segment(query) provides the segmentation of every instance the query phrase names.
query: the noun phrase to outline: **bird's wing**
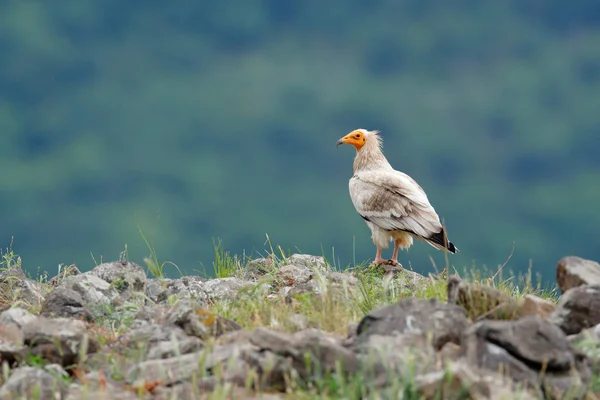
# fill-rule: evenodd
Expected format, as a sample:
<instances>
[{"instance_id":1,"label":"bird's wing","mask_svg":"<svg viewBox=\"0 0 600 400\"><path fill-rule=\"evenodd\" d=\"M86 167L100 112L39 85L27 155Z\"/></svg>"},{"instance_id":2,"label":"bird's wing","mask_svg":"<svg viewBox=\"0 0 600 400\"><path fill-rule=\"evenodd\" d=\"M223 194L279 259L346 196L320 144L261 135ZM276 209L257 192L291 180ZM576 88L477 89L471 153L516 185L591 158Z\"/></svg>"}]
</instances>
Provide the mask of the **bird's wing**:
<instances>
[{"instance_id":1,"label":"bird's wing","mask_svg":"<svg viewBox=\"0 0 600 400\"><path fill-rule=\"evenodd\" d=\"M350 179L350 194L354 205L358 213L366 220L385 230L400 230L408 232L425 239L439 233L443 229L439 218L429 201L424 191L414 180L404 173L393 170L375 170L371 171L360 171Z\"/></svg>"}]
</instances>

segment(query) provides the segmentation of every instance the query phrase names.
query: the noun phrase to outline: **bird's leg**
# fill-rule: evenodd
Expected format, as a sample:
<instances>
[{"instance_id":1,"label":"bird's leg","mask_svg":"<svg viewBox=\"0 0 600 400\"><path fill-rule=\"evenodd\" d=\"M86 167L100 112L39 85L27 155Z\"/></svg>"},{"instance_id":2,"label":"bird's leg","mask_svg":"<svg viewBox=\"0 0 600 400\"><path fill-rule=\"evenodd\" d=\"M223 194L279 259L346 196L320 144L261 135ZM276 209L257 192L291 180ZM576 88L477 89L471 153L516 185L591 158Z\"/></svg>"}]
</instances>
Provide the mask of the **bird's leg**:
<instances>
[{"instance_id":1,"label":"bird's leg","mask_svg":"<svg viewBox=\"0 0 600 400\"><path fill-rule=\"evenodd\" d=\"M377 245L377 250L374 262L375 265L383 264L387 263L387 260L384 260L382 257L382 247L378 246Z\"/></svg>"},{"instance_id":2,"label":"bird's leg","mask_svg":"<svg viewBox=\"0 0 600 400\"><path fill-rule=\"evenodd\" d=\"M391 265L401 266L397 259L398 255L399 247L402 242L402 240L400 239L396 239L394 242L394 247L393 254L391 259L386 262Z\"/></svg>"}]
</instances>

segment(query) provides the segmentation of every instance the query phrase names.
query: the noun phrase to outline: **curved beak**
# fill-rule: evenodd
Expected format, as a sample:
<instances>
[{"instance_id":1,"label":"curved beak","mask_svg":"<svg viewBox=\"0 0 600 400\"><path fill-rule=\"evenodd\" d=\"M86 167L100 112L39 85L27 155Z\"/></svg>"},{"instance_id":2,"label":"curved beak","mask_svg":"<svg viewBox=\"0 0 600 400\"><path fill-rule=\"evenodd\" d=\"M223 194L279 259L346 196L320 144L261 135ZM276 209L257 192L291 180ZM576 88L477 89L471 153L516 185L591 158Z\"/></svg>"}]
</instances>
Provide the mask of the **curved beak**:
<instances>
[{"instance_id":1,"label":"curved beak","mask_svg":"<svg viewBox=\"0 0 600 400\"><path fill-rule=\"evenodd\" d=\"M338 145L344 144L344 138L340 138L337 142L336 144L336 148L340 146Z\"/></svg>"}]
</instances>

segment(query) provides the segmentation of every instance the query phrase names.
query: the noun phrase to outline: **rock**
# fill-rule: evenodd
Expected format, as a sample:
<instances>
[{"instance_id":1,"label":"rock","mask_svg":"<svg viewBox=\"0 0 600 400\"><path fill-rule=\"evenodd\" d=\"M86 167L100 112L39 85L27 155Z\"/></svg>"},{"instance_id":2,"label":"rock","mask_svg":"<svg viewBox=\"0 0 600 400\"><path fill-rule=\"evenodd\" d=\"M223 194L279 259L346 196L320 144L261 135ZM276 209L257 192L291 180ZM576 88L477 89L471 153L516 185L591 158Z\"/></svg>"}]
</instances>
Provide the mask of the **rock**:
<instances>
[{"instance_id":1,"label":"rock","mask_svg":"<svg viewBox=\"0 0 600 400\"><path fill-rule=\"evenodd\" d=\"M264 276L268 273L273 270L273 264L271 258L260 258L251 260L242 268L237 271L236 276L243 280L256 281Z\"/></svg>"},{"instance_id":2,"label":"rock","mask_svg":"<svg viewBox=\"0 0 600 400\"><path fill-rule=\"evenodd\" d=\"M558 325L568 335L579 333L582 330L596 325L600 323L600 285L582 285L571 289L564 293L560 298L555 311L549 316L549 320Z\"/></svg>"},{"instance_id":3,"label":"rock","mask_svg":"<svg viewBox=\"0 0 600 400\"><path fill-rule=\"evenodd\" d=\"M188 335L195 336L203 340L213 336L217 337L227 332L241 329L241 327L235 322L214 314L202 307L200 303L189 300L184 300L173 307L173 309L169 312L166 323L168 325L180 326Z\"/></svg>"},{"instance_id":4,"label":"rock","mask_svg":"<svg viewBox=\"0 0 600 400\"><path fill-rule=\"evenodd\" d=\"M320 377L316 375L317 370L322 374L335 372L338 364L343 365L344 373L351 374L359 371L360 361L356 354L340 345L342 339L312 328L291 335L263 328L256 328L249 340L262 351L269 351L285 359L288 358L292 360L292 366L303 380L309 381Z\"/></svg>"},{"instance_id":5,"label":"rock","mask_svg":"<svg viewBox=\"0 0 600 400\"><path fill-rule=\"evenodd\" d=\"M25 324L32 321L36 319L37 317L23 308L16 307L5 310L0 314L0 324L13 324L20 328Z\"/></svg>"},{"instance_id":6,"label":"rock","mask_svg":"<svg viewBox=\"0 0 600 400\"><path fill-rule=\"evenodd\" d=\"M104 263L97 266L85 274L96 276L107 282L116 289L124 301L130 300L138 293L144 293L146 289L146 284L147 278L143 268L136 263L121 261Z\"/></svg>"},{"instance_id":7,"label":"rock","mask_svg":"<svg viewBox=\"0 0 600 400\"><path fill-rule=\"evenodd\" d=\"M384 366L384 370L389 374L387 377L381 376L378 378L387 380L410 369L412 373L421 374L438 369L437 366L438 358L426 335L403 334L393 335L387 335L373 334L363 341L357 346L357 353L365 359L377 360Z\"/></svg>"},{"instance_id":8,"label":"rock","mask_svg":"<svg viewBox=\"0 0 600 400\"><path fill-rule=\"evenodd\" d=\"M55 399L64 398L66 391L66 387L63 380L42 369L31 367L21 367L12 371L9 378L6 382L0 389L0 398L4 400L15 399Z\"/></svg>"},{"instance_id":9,"label":"rock","mask_svg":"<svg viewBox=\"0 0 600 400\"><path fill-rule=\"evenodd\" d=\"M292 264L301 268L314 269L320 270L325 272L328 271L327 265L323 257L303 254L294 254L285 260L287 264Z\"/></svg>"},{"instance_id":10,"label":"rock","mask_svg":"<svg viewBox=\"0 0 600 400\"><path fill-rule=\"evenodd\" d=\"M168 297L168 287L169 283L174 281L171 279L148 279L146 285L146 289L145 293L152 303L158 304L162 304L166 302Z\"/></svg>"},{"instance_id":11,"label":"rock","mask_svg":"<svg viewBox=\"0 0 600 400\"><path fill-rule=\"evenodd\" d=\"M471 319L475 319L484 317L490 319L515 319L519 317L521 312L521 303L517 300L512 298L508 295L490 287L464 281L457 276L451 276L448 280L447 288L448 298L448 303L452 304L456 304L465 308L467 314Z\"/></svg>"},{"instance_id":12,"label":"rock","mask_svg":"<svg viewBox=\"0 0 600 400\"><path fill-rule=\"evenodd\" d=\"M361 321L357 329L357 343L359 344L368 340L369 336L374 335L392 336L405 334L418 335L431 335L432 345L437 350L441 349L443 345L449 342L460 344L462 332L471 325L465 314L465 310L457 305L443 303L435 299L419 299L407 298L396 303L381 307L371 311Z\"/></svg>"},{"instance_id":13,"label":"rock","mask_svg":"<svg viewBox=\"0 0 600 400\"><path fill-rule=\"evenodd\" d=\"M238 368L245 368L246 364L243 360L245 352L252 351L251 346L247 344L243 345L235 344L230 345L218 346L211 351L207 349L202 351L183 355L166 359L154 360L150 360L139 363L128 369L126 376L126 383L131 386L139 387L148 382L160 382L166 386L181 382L193 377L200 378L200 369L207 370L211 370L217 366L225 368L231 367L234 370Z\"/></svg>"},{"instance_id":14,"label":"rock","mask_svg":"<svg viewBox=\"0 0 600 400\"><path fill-rule=\"evenodd\" d=\"M16 362L21 360L25 347L22 333L17 325L10 323L6 324L0 323L0 362L6 362L10 367Z\"/></svg>"},{"instance_id":15,"label":"rock","mask_svg":"<svg viewBox=\"0 0 600 400\"><path fill-rule=\"evenodd\" d=\"M421 399L460 399L467 398L475 400L501 400L518 398L522 400L536 399L526 391L518 394L512 389L512 382L507 382L501 375L489 373L481 375L477 373L464 362L452 363L447 371L438 371L416 377L415 382L416 391Z\"/></svg>"},{"instance_id":16,"label":"rock","mask_svg":"<svg viewBox=\"0 0 600 400\"><path fill-rule=\"evenodd\" d=\"M204 343L199 338L189 336L179 327L154 324L150 324L129 331L118 338L114 345L116 346L140 349L144 349L148 359L157 359L174 357L179 354L185 354L198 351L204 347Z\"/></svg>"},{"instance_id":17,"label":"rock","mask_svg":"<svg viewBox=\"0 0 600 400\"><path fill-rule=\"evenodd\" d=\"M293 286L297 284L304 284L311 280L313 275L312 271L307 267L300 267L292 264L283 266L276 271L274 275L274 284L278 287Z\"/></svg>"},{"instance_id":18,"label":"rock","mask_svg":"<svg viewBox=\"0 0 600 400\"><path fill-rule=\"evenodd\" d=\"M88 308L86 303L81 295L73 290L62 287L58 287L47 296L42 306L40 315L46 317L61 317L81 319L88 321L92 321L92 311Z\"/></svg>"},{"instance_id":19,"label":"rock","mask_svg":"<svg viewBox=\"0 0 600 400\"><path fill-rule=\"evenodd\" d=\"M212 279L207 281L200 277L194 276L189 276L174 280L166 279L159 281L153 279L149 281L146 291L146 295L155 303L162 304L166 303L167 299L174 296L178 299L189 299L201 302L214 301L228 299L235 299L239 290L253 284L235 277Z\"/></svg>"},{"instance_id":20,"label":"rock","mask_svg":"<svg viewBox=\"0 0 600 400\"><path fill-rule=\"evenodd\" d=\"M213 302L219 300L223 300L228 299L232 300L236 298L238 291L243 288L252 285L252 283L244 281L235 277L230 277L228 278L224 278L212 279L205 282L204 281L203 288L205 292L206 299Z\"/></svg>"},{"instance_id":21,"label":"rock","mask_svg":"<svg viewBox=\"0 0 600 400\"><path fill-rule=\"evenodd\" d=\"M20 305L24 308L38 308L44 298L43 287L39 282L26 278L20 266L13 266L0 272L0 293L4 293L4 297L10 300L10 304L0 305L3 310L13 306Z\"/></svg>"},{"instance_id":22,"label":"rock","mask_svg":"<svg viewBox=\"0 0 600 400\"><path fill-rule=\"evenodd\" d=\"M537 315L543 318L546 318L555 311L556 305L552 302L533 295L525 295L521 303L521 311L520 316L532 316Z\"/></svg>"},{"instance_id":23,"label":"rock","mask_svg":"<svg viewBox=\"0 0 600 400\"><path fill-rule=\"evenodd\" d=\"M0 324L0 348L6 345L19 346L23 346L23 335L21 331L17 325L13 324Z\"/></svg>"},{"instance_id":24,"label":"rock","mask_svg":"<svg viewBox=\"0 0 600 400\"><path fill-rule=\"evenodd\" d=\"M294 286L288 287L283 288L280 292L281 295L285 296L286 303L291 304L296 297L301 296L308 294L313 294L318 295L322 293L321 287L317 281L313 279L305 283L295 284Z\"/></svg>"},{"instance_id":25,"label":"rock","mask_svg":"<svg viewBox=\"0 0 600 400\"><path fill-rule=\"evenodd\" d=\"M555 325L548 321L536 316L522 318L516 321L498 321L486 320L478 322L466 331L462 340L462 355L470 365L483 370L507 372L514 382L520 382L529 387L537 387L539 381L548 390L559 390L563 393L571 387L582 387L589 382L591 374L589 363L587 357L573 348L562 331Z\"/></svg>"},{"instance_id":26,"label":"rock","mask_svg":"<svg viewBox=\"0 0 600 400\"><path fill-rule=\"evenodd\" d=\"M88 387L77 384L72 384L69 389L66 400L139 400L139 397L132 391L127 391L117 387L90 389Z\"/></svg>"},{"instance_id":27,"label":"rock","mask_svg":"<svg viewBox=\"0 0 600 400\"><path fill-rule=\"evenodd\" d=\"M106 307L114 304L113 302L119 297L119 293L109 283L94 275L85 273L80 275L72 276L67 278L58 286L53 289L42 306L42 315L49 317L64 317L79 318L84 317L89 320L93 316L105 314L107 310Z\"/></svg>"},{"instance_id":28,"label":"rock","mask_svg":"<svg viewBox=\"0 0 600 400\"><path fill-rule=\"evenodd\" d=\"M7 283L10 281L16 281L21 280L26 278L24 272L20 266L12 266L6 269L2 269L0 272L0 283Z\"/></svg>"},{"instance_id":29,"label":"rock","mask_svg":"<svg viewBox=\"0 0 600 400\"><path fill-rule=\"evenodd\" d=\"M600 285L600 264L594 261L588 260L574 256L562 257L558 262L557 267L556 278L558 285L563 293L567 292L570 289L583 285Z\"/></svg>"},{"instance_id":30,"label":"rock","mask_svg":"<svg viewBox=\"0 0 600 400\"><path fill-rule=\"evenodd\" d=\"M48 281L49 285L53 287L55 287L59 285L62 281L68 277L73 276L80 275L81 273L79 269L74 264L60 269L58 274Z\"/></svg>"},{"instance_id":31,"label":"rock","mask_svg":"<svg viewBox=\"0 0 600 400\"><path fill-rule=\"evenodd\" d=\"M60 318L55 319L39 318L35 320L27 323L22 328L24 342L29 348L30 354L39 356L51 362L59 364L63 366L68 366L77 363L82 353L90 354L96 352L99 348L98 342L90 338L87 332L85 322Z\"/></svg>"}]
</instances>

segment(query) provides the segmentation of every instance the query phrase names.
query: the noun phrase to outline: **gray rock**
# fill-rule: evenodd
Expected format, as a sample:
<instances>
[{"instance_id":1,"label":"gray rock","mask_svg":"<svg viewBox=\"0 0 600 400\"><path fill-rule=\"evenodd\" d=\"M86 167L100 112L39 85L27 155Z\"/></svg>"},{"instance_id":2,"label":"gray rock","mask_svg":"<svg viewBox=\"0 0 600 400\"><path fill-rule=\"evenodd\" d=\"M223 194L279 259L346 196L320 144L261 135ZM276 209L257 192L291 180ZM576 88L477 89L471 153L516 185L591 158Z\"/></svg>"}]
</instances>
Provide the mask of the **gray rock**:
<instances>
[{"instance_id":1,"label":"gray rock","mask_svg":"<svg viewBox=\"0 0 600 400\"><path fill-rule=\"evenodd\" d=\"M351 374L359 371L360 361L356 354L341 345L341 338L315 329L304 330L291 335L263 328L256 328L249 340L262 351L269 351L285 359L290 359L293 367L302 379L307 381L320 378L314 374L317 370L324 374L334 372L339 364L343 365L345 374Z\"/></svg>"},{"instance_id":2,"label":"gray rock","mask_svg":"<svg viewBox=\"0 0 600 400\"><path fill-rule=\"evenodd\" d=\"M317 295L322 293L322 287L315 279L311 279L311 280L305 283L300 283L290 287L285 287L281 289L280 294L285 297L285 301L288 303L292 303L294 299L298 296L302 296L306 294L315 294Z\"/></svg>"},{"instance_id":3,"label":"gray rock","mask_svg":"<svg viewBox=\"0 0 600 400\"><path fill-rule=\"evenodd\" d=\"M585 329L596 325L600 323L600 285L582 285L569 290L562 295L554 312L549 316L549 320L556 324L568 335L576 334Z\"/></svg>"},{"instance_id":4,"label":"gray rock","mask_svg":"<svg viewBox=\"0 0 600 400\"><path fill-rule=\"evenodd\" d=\"M161 304L167 301L168 295L168 284L174 280L170 279L148 279L146 285L146 289L145 294L153 303L157 304Z\"/></svg>"},{"instance_id":5,"label":"gray rock","mask_svg":"<svg viewBox=\"0 0 600 400\"><path fill-rule=\"evenodd\" d=\"M200 350L204 347L204 343L199 338L191 336L185 336L178 339L174 334L170 341L162 341L157 343L149 349L147 357L148 360L157 359L164 359L174 357L185 354L196 352Z\"/></svg>"},{"instance_id":6,"label":"gray rock","mask_svg":"<svg viewBox=\"0 0 600 400\"><path fill-rule=\"evenodd\" d=\"M60 269L59 273L47 282L53 287L57 286L65 279L70 276L80 275L81 271L73 264Z\"/></svg>"},{"instance_id":7,"label":"gray rock","mask_svg":"<svg viewBox=\"0 0 600 400\"><path fill-rule=\"evenodd\" d=\"M470 326L471 322L467 319L464 309L456 305L443 303L435 299L419 299L407 298L396 303L373 310L362 319L357 329L357 344L363 343L373 334L388 336L409 334L414 335L431 335L432 346L438 351L448 342L460 344L461 336L464 330Z\"/></svg>"},{"instance_id":8,"label":"gray rock","mask_svg":"<svg viewBox=\"0 0 600 400\"><path fill-rule=\"evenodd\" d=\"M135 263L123 261L115 261L117 262L104 263L97 266L90 271L85 273L96 276L107 282L116 289L124 301L132 299L138 293L144 293L146 289L146 284L147 278L143 268L139 265Z\"/></svg>"},{"instance_id":9,"label":"gray rock","mask_svg":"<svg viewBox=\"0 0 600 400\"><path fill-rule=\"evenodd\" d=\"M152 279L148 280L146 291L146 295L156 304L166 304L168 299L171 297L175 297L178 299L192 299L198 301L205 302L207 298L205 289L203 284L206 280L198 276L188 276L177 279Z\"/></svg>"},{"instance_id":10,"label":"gray rock","mask_svg":"<svg viewBox=\"0 0 600 400\"><path fill-rule=\"evenodd\" d=\"M588 260L574 256L568 256L560 259L557 264L556 280L562 292L564 293L573 288L583 285L600 285L600 264L594 261Z\"/></svg>"},{"instance_id":11,"label":"gray rock","mask_svg":"<svg viewBox=\"0 0 600 400\"><path fill-rule=\"evenodd\" d=\"M204 282L203 287L207 300L212 301L231 299L235 299L240 289L252 285L252 282L242 281L241 279L234 277L230 277L228 278L224 278L212 279Z\"/></svg>"},{"instance_id":12,"label":"gray rock","mask_svg":"<svg viewBox=\"0 0 600 400\"><path fill-rule=\"evenodd\" d=\"M92 311L89 309L87 304L79 293L71 289L64 287L56 287L46 298L42 306L40 315L46 317L60 317L82 319L88 321L92 321Z\"/></svg>"},{"instance_id":13,"label":"gray rock","mask_svg":"<svg viewBox=\"0 0 600 400\"><path fill-rule=\"evenodd\" d=\"M234 369L247 366L243 360L245 352L253 350L250 345L231 344L229 345L215 347L212 351L208 349L198 352L183 355L166 359L144 361L129 368L126 374L126 381L128 385L135 386L139 386L147 382L161 381L166 386L185 381L193 376L200 377L200 369L206 370L210 370L218 366L225 368L229 367Z\"/></svg>"},{"instance_id":14,"label":"gray rock","mask_svg":"<svg viewBox=\"0 0 600 400\"><path fill-rule=\"evenodd\" d=\"M20 305L26 308L38 307L43 302L45 294L43 290L43 287L39 282L26 278L24 273L20 267L11 267L0 272L0 292L5 294L6 298L10 299L11 306Z\"/></svg>"},{"instance_id":15,"label":"gray rock","mask_svg":"<svg viewBox=\"0 0 600 400\"><path fill-rule=\"evenodd\" d=\"M97 388L91 389L85 385L75 384L70 385L66 399L67 400L139 400L139 397L133 392L124 390L118 387Z\"/></svg>"},{"instance_id":16,"label":"gray rock","mask_svg":"<svg viewBox=\"0 0 600 400\"><path fill-rule=\"evenodd\" d=\"M302 266L302 267L291 264L283 266L276 271L274 275L274 282L278 287L293 286L297 284L304 284L311 280L314 273L307 267Z\"/></svg>"},{"instance_id":17,"label":"gray rock","mask_svg":"<svg viewBox=\"0 0 600 400\"><path fill-rule=\"evenodd\" d=\"M324 272L328 271L327 265L323 257L304 254L294 254L285 260L287 264L292 264L296 266L311 269L316 269L320 270Z\"/></svg>"},{"instance_id":18,"label":"gray rock","mask_svg":"<svg viewBox=\"0 0 600 400\"><path fill-rule=\"evenodd\" d=\"M583 387L589 383L591 372L589 363L586 356L574 349L567 339L566 335L557 326L538 316L529 316L516 321L496 321L486 320L478 322L466 331L462 340L463 344L461 353L469 364L489 371L506 371L513 380L535 388L541 380L542 385L553 390L559 390L563 393L571 387Z\"/></svg>"},{"instance_id":19,"label":"gray rock","mask_svg":"<svg viewBox=\"0 0 600 400\"><path fill-rule=\"evenodd\" d=\"M37 355L51 362L66 366L77 363L82 353L90 354L96 352L99 348L98 342L90 338L87 332L85 323L81 321L61 318L53 319L39 318L35 320L27 323L22 328L24 342L29 348L30 354Z\"/></svg>"},{"instance_id":20,"label":"gray rock","mask_svg":"<svg viewBox=\"0 0 600 400\"><path fill-rule=\"evenodd\" d=\"M10 281L16 281L21 280L26 278L24 273L21 267L17 266L11 266L10 268L4 269L0 271L0 283L6 283Z\"/></svg>"},{"instance_id":21,"label":"gray rock","mask_svg":"<svg viewBox=\"0 0 600 400\"><path fill-rule=\"evenodd\" d=\"M36 319L37 317L28 311L22 308L18 307L14 307L6 310L0 313L0 324L13 324L20 328L25 324L32 321Z\"/></svg>"},{"instance_id":22,"label":"gray rock","mask_svg":"<svg viewBox=\"0 0 600 400\"><path fill-rule=\"evenodd\" d=\"M178 354L185 354L197 351L204 347L204 343L198 337L190 337L180 327L155 324L149 324L129 331L118 338L114 346L122 348L129 348L144 349L148 359L154 359L174 357Z\"/></svg>"},{"instance_id":23,"label":"gray rock","mask_svg":"<svg viewBox=\"0 0 600 400\"><path fill-rule=\"evenodd\" d=\"M447 289L448 303L452 304L456 304L462 307L467 311L467 315L473 320L484 317L490 319L515 319L520 317L522 307L519 301L502 292L491 287L465 281L457 276L451 276L448 280Z\"/></svg>"},{"instance_id":24,"label":"gray rock","mask_svg":"<svg viewBox=\"0 0 600 400\"><path fill-rule=\"evenodd\" d=\"M516 393L513 383L502 377L501 375L493 373L480 374L464 362L450 363L448 370L442 371L436 371L424 375L420 375L415 378L415 388L419 398L426 399L482 399L498 400L511 399L532 400L537 398L527 392Z\"/></svg>"},{"instance_id":25,"label":"gray rock","mask_svg":"<svg viewBox=\"0 0 600 400\"><path fill-rule=\"evenodd\" d=\"M22 359L22 356L25 349L23 335L20 329L17 325L10 323L0 323L0 359L2 362L6 362L10 365Z\"/></svg>"},{"instance_id":26,"label":"gray rock","mask_svg":"<svg viewBox=\"0 0 600 400\"><path fill-rule=\"evenodd\" d=\"M108 306L114 305L120 294L109 283L94 275L85 273L80 275L70 276L65 279L49 293L42 307L41 315L49 317L84 318L89 320L96 316L105 314L108 310Z\"/></svg>"},{"instance_id":27,"label":"gray rock","mask_svg":"<svg viewBox=\"0 0 600 400\"><path fill-rule=\"evenodd\" d=\"M250 261L242 268L237 271L236 276L243 280L255 281L261 278L273 270L273 264L270 259L264 258L259 258Z\"/></svg>"},{"instance_id":28,"label":"gray rock","mask_svg":"<svg viewBox=\"0 0 600 400\"><path fill-rule=\"evenodd\" d=\"M175 305L173 309L168 314L166 324L180 327L189 335L195 336L203 340L215 336L217 337L227 332L241 329L241 327L235 322L214 314L203 307L200 303L189 300L184 300Z\"/></svg>"},{"instance_id":29,"label":"gray rock","mask_svg":"<svg viewBox=\"0 0 600 400\"><path fill-rule=\"evenodd\" d=\"M30 367L21 367L12 371L10 377L0 389L0 398L4 400L31 399L62 399L66 394L66 387L62 379L48 372L38 368Z\"/></svg>"}]
</instances>

